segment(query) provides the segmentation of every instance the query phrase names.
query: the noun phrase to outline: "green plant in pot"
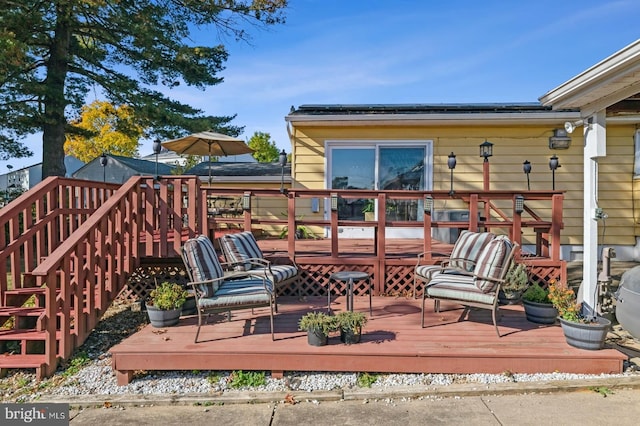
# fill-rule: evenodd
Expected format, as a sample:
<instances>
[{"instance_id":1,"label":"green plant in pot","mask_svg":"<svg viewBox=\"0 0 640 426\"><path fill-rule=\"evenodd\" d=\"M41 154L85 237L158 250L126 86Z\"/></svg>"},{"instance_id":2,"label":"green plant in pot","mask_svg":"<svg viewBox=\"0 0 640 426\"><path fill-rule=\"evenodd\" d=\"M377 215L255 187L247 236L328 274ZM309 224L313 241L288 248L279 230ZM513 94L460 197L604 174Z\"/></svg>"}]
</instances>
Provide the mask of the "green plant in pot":
<instances>
[{"instance_id":1,"label":"green plant in pot","mask_svg":"<svg viewBox=\"0 0 640 426\"><path fill-rule=\"evenodd\" d=\"M575 293L571 288L563 286L554 282L549 287L549 299L558 312L560 322L566 340L568 344L582 349L595 350L602 348L607 334L612 323L607 319L599 316L584 314L582 304L577 303Z\"/></svg>"},{"instance_id":2,"label":"green plant in pot","mask_svg":"<svg viewBox=\"0 0 640 426\"><path fill-rule=\"evenodd\" d=\"M315 346L323 346L328 344L328 335L337 329L336 317L322 312L309 312L301 317L298 324L299 330L303 331L307 331L308 339L308 344Z\"/></svg>"},{"instance_id":3,"label":"green plant in pot","mask_svg":"<svg viewBox=\"0 0 640 426\"><path fill-rule=\"evenodd\" d=\"M519 303L522 297L523 292L529 287L529 276L526 265L522 263L512 263L505 277L505 280L501 287L499 295L500 302L504 304L512 304Z\"/></svg>"},{"instance_id":4,"label":"green plant in pot","mask_svg":"<svg viewBox=\"0 0 640 426\"><path fill-rule=\"evenodd\" d=\"M152 326L157 327L165 327L175 325L178 323L182 307L184 304L189 294L183 287L176 283L164 282L151 291L149 299L146 304L147 312Z\"/></svg>"},{"instance_id":5,"label":"green plant in pot","mask_svg":"<svg viewBox=\"0 0 640 426\"><path fill-rule=\"evenodd\" d=\"M375 201L372 199L367 199L363 207L362 212L364 215L365 221L373 221L375 218Z\"/></svg>"},{"instance_id":6,"label":"green plant in pot","mask_svg":"<svg viewBox=\"0 0 640 426\"><path fill-rule=\"evenodd\" d=\"M554 324L558 315L557 309L553 305L549 299L549 289L541 287L538 283L534 283L523 293L522 298L524 308L527 320L535 323L546 324Z\"/></svg>"},{"instance_id":7,"label":"green plant in pot","mask_svg":"<svg viewBox=\"0 0 640 426\"><path fill-rule=\"evenodd\" d=\"M345 311L343 312L339 312L336 316L336 321L341 334L340 337L342 342L348 344L358 343L361 338L362 329L367 322L367 318L365 314L361 312Z\"/></svg>"}]
</instances>

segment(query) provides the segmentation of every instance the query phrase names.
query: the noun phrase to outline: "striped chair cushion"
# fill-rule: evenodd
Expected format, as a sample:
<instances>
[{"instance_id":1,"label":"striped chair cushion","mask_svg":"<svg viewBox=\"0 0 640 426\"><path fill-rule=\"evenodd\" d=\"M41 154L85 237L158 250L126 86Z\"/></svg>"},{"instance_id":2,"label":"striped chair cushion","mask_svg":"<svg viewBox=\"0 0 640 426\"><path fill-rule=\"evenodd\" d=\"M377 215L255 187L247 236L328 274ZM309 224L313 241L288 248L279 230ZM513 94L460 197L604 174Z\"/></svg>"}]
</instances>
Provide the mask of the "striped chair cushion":
<instances>
[{"instance_id":1,"label":"striped chair cushion","mask_svg":"<svg viewBox=\"0 0 640 426\"><path fill-rule=\"evenodd\" d=\"M187 240L182 248L183 258L186 267L191 278L194 282L211 280L223 277L224 273L216 252L212 243L207 236L202 235ZM200 285L200 289L206 297L212 296L218 290L218 283L205 285L205 284Z\"/></svg>"},{"instance_id":2,"label":"striped chair cushion","mask_svg":"<svg viewBox=\"0 0 640 426\"><path fill-rule=\"evenodd\" d=\"M430 280L435 272L438 272L442 270L442 266L440 265L418 265L415 269L415 274L422 278L426 280Z\"/></svg>"},{"instance_id":3,"label":"striped chair cushion","mask_svg":"<svg viewBox=\"0 0 640 426\"><path fill-rule=\"evenodd\" d=\"M455 268L461 269L469 272L473 272L477 262L477 260L482 250L495 236L494 234L487 232L479 233L466 230L463 230L460 234L452 250L450 258L449 266Z\"/></svg>"},{"instance_id":4,"label":"striped chair cushion","mask_svg":"<svg viewBox=\"0 0 640 426\"><path fill-rule=\"evenodd\" d=\"M262 279L248 278L249 279L228 280L223 283L213 295L198 300L199 308L219 308L223 309L229 307L255 304L256 305L262 304L269 305L274 285L268 281L263 281Z\"/></svg>"},{"instance_id":5,"label":"striped chair cushion","mask_svg":"<svg viewBox=\"0 0 640 426\"><path fill-rule=\"evenodd\" d=\"M242 263L245 261L253 258L262 259L263 255L252 233L248 231L243 232L223 235L219 240L227 262L240 264L236 268L236 270L248 270L252 267L251 263Z\"/></svg>"},{"instance_id":6,"label":"striped chair cushion","mask_svg":"<svg viewBox=\"0 0 640 426\"><path fill-rule=\"evenodd\" d=\"M513 246L512 242L505 236L498 236L487 244L480 255L473 274L476 275L475 284L480 290L486 293L494 291L497 285L496 281L480 278L481 277L491 278L495 280L504 278L507 269L509 265L505 264L510 257Z\"/></svg>"},{"instance_id":7,"label":"striped chair cushion","mask_svg":"<svg viewBox=\"0 0 640 426\"><path fill-rule=\"evenodd\" d=\"M280 283L282 283L298 275L298 269L293 265L271 265L270 268L266 267L263 268L261 267L251 269L251 276L256 272L261 275L264 274L266 275L266 279L274 283L276 286Z\"/></svg>"},{"instance_id":8,"label":"striped chair cushion","mask_svg":"<svg viewBox=\"0 0 640 426\"><path fill-rule=\"evenodd\" d=\"M488 304L492 304L495 296L481 291L475 284L474 277L450 272L435 274L426 288L427 296L435 298L439 298L450 299L462 302L467 301Z\"/></svg>"}]
</instances>

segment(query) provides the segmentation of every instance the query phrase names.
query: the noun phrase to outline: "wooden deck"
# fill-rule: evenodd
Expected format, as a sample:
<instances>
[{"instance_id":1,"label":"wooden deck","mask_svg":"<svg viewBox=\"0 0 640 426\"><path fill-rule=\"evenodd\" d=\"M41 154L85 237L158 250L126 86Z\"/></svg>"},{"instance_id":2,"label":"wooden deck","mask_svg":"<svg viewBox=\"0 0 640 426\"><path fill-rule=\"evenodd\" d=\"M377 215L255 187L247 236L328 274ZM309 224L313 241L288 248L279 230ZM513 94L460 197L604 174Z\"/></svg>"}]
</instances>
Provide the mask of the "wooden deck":
<instances>
[{"instance_id":1,"label":"wooden deck","mask_svg":"<svg viewBox=\"0 0 640 426\"><path fill-rule=\"evenodd\" d=\"M303 314L311 310L327 310L327 297L316 296L299 300L293 297L279 297L279 312L275 317L276 341L270 338L268 308L233 312L231 322L223 315L212 316L208 324L203 326L200 335L201 342L194 344L197 316L183 317L177 327L155 329L149 325L111 349L113 367L120 385L128 383L136 370L267 370L278 378L285 371L332 371L420 373L505 373L566 372L595 374L604 373L621 373L627 356L614 349L591 351L577 349L567 345L560 326L542 326L527 321L521 306L505 306L500 324L501 339L497 337L488 310L465 311L460 305L442 303L443 313L433 313L432 301L427 301L426 328L420 328L420 300L403 297L373 297L373 315L364 330L361 343L353 345L341 344L338 335L331 337L329 346L314 347L307 344L306 332L297 331L297 322ZM356 296L355 310L368 312L368 296ZM333 298L331 307L335 311L345 309L345 297Z\"/></svg>"}]
</instances>

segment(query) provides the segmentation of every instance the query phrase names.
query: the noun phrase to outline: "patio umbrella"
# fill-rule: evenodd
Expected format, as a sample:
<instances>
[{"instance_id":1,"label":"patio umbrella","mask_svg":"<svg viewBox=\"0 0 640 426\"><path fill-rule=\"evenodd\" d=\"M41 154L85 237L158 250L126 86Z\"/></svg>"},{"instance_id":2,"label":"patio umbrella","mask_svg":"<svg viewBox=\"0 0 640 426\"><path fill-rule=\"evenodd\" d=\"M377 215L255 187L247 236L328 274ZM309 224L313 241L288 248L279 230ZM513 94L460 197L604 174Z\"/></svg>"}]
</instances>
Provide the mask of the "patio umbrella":
<instances>
[{"instance_id":1,"label":"patio umbrella","mask_svg":"<svg viewBox=\"0 0 640 426\"><path fill-rule=\"evenodd\" d=\"M208 131L193 134L180 138L163 142L160 144L164 147L179 154L200 155L209 155L209 183L211 183L211 156L225 156L252 153L253 151L243 140L219 133Z\"/></svg>"}]
</instances>

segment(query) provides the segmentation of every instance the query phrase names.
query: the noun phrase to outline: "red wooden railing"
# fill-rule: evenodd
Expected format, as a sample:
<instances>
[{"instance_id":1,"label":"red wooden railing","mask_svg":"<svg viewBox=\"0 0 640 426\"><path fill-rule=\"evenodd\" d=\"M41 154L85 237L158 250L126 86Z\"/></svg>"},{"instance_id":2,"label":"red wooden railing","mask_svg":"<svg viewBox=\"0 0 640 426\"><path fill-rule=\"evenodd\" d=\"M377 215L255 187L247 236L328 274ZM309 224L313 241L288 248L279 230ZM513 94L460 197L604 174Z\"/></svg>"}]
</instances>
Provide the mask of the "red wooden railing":
<instances>
[{"instance_id":1,"label":"red wooden railing","mask_svg":"<svg viewBox=\"0 0 640 426\"><path fill-rule=\"evenodd\" d=\"M20 341L20 353L0 358L0 368L35 368L39 377L53 374L59 359L66 359L83 342L122 288L143 257L158 258L177 257L180 247L187 238L206 232L213 234L223 222L247 230L263 227L296 229L298 225L327 228L331 239L330 249L322 261L340 262L338 230L340 226L375 227L375 265L382 272L386 258L385 231L387 227L423 227L424 251L431 251L431 227L454 227L473 230L502 228L513 239L521 244L521 230L534 229L538 249L536 255L548 258L554 266L559 262L563 195L559 192L524 192L525 204L522 214L515 214L516 193L502 191L458 192L451 196L448 192L323 190L292 189L282 193L278 190L231 188L202 189L196 176L165 177L158 179L134 177L120 187L102 183L51 177L0 211L0 268L2 305L0 309L0 324L14 318L14 327L0 330L0 352L8 352L2 342ZM427 195L438 201L455 199L466 204L470 213L468 222L433 221L428 211L422 221L389 221L383 208L374 222L338 219L337 210L331 210L331 196L347 199L377 199L380 206L385 206L389 199L423 201ZM212 195L245 198L240 214L225 218L209 215L206 199ZM308 208L311 198L322 199L329 214L327 219L307 219L299 213ZM35 322L21 317L20 306L33 295L40 314ZM527 202L549 203L547 219L536 214ZM290 256L299 256L294 232L289 232L286 240ZM478 212L490 211L489 218L478 219ZM286 216L278 216L286 204ZM510 209L496 207L506 203Z\"/></svg>"}]
</instances>

